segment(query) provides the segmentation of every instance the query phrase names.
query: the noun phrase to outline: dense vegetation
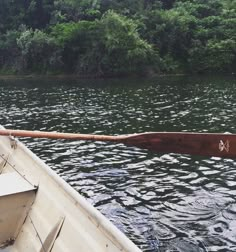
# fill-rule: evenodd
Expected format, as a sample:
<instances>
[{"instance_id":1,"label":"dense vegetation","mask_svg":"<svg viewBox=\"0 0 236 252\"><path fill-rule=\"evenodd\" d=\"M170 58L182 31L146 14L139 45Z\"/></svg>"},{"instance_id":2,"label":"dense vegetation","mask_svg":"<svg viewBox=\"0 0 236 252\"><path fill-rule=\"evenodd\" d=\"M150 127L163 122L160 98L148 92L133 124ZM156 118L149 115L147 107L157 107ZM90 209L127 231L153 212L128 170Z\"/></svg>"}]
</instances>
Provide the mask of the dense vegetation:
<instances>
[{"instance_id":1,"label":"dense vegetation","mask_svg":"<svg viewBox=\"0 0 236 252\"><path fill-rule=\"evenodd\" d=\"M110 76L131 74L174 73L190 72L194 73L209 72L233 72L236 68L236 0L118 0L0 0L0 68L2 73L70 73L82 75Z\"/></svg>"}]
</instances>

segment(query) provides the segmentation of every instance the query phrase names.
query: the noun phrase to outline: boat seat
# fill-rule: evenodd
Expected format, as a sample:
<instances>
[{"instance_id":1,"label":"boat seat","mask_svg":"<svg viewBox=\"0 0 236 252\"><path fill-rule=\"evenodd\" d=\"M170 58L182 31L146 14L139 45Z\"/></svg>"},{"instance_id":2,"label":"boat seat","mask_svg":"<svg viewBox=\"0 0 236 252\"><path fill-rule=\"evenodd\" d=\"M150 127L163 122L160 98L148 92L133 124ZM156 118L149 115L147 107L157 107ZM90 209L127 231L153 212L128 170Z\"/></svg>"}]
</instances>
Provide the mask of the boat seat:
<instances>
[{"instance_id":1,"label":"boat seat","mask_svg":"<svg viewBox=\"0 0 236 252\"><path fill-rule=\"evenodd\" d=\"M5 173L0 175L0 248L8 245L14 242L25 220L32 204L34 200L37 188L32 185L17 172L11 172Z\"/></svg>"}]
</instances>

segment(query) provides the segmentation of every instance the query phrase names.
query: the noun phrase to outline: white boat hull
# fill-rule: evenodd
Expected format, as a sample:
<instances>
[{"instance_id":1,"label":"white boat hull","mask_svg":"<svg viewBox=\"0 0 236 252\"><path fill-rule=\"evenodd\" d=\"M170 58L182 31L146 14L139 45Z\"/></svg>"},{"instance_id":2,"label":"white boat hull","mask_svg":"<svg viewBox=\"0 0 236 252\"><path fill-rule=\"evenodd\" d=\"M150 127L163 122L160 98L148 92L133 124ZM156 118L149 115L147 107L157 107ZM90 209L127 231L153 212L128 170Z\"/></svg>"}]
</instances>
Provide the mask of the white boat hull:
<instances>
[{"instance_id":1,"label":"white boat hull","mask_svg":"<svg viewBox=\"0 0 236 252\"><path fill-rule=\"evenodd\" d=\"M18 209L20 206L24 208L24 213L21 217L22 220L17 224L20 227L15 227L15 233L9 230L12 236L2 242L2 246L13 243L3 251L18 252L43 252L47 251L58 252L114 252L118 251L131 252L140 252L141 250L132 242L98 211L92 206L77 192L63 180L42 161L20 142L10 140L10 137L0 136L0 177L8 173L10 177L17 173L21 178L26 180L32 188L27 205L19 202L19 207L14 206L12 211L14 214L14 207ZM0 214L8 215L8 207L2 208L0 200ZM18 203L17 196L26 192L21 188L18 193L13 193L16 198L13 202ZM8 225L5 225L5 230L0 231L0 243L4 232L7 233ZM2 200L7 202L8 195L3 195Z\"/></svg>"}]
</instances>

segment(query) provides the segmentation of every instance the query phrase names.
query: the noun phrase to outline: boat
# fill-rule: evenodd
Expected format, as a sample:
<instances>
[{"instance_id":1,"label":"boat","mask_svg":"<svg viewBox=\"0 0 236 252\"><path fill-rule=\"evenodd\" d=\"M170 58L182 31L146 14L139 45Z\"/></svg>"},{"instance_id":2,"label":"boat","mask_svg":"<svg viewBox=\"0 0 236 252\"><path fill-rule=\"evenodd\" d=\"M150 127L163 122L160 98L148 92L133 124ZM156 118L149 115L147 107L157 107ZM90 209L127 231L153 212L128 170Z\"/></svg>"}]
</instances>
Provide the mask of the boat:
<instances>
[{"instance_id":1,"label":"boat","mask_svg":"<svg viewBox=\"0 0 236 252\"><path fill-rule=\"evenodd\" d=\"M21 142L17 139L11 136L0 136L0 252L61 252L130 252L142 252L139 248L84 198L52 170L38 157L33 153Z\"/></svg>"}]
</instances>

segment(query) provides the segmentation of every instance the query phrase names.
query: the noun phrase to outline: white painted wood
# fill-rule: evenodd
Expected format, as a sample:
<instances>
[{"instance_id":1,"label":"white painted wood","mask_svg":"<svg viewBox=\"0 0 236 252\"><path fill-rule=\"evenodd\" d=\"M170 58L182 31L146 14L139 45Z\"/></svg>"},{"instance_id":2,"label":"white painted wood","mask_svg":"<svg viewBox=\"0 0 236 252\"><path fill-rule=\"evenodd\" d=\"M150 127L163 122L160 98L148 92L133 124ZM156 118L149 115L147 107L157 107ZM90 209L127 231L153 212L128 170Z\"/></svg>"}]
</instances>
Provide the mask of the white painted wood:
<instances>
[{"instance_id":1,"label":"white painted wood","mask_svg":"<svg viewBox=\"0 0 236 252\"><path fill-rule=\"evenodd\" d=\"M20 230L34 199L35 195L35 188L30 184L16 172L9 172L11 173L1 174L0 177L0 246L7 243L11 240L15 240Z\"/></svg>"},{"instance_id":2,"label":"white painted wood","mask_svg":"<svg viewBox=\"0 0 236 252\"><path fill-rule=\"evenodd\" d=\"M8 252L37 252L42 251L42 245L48 238L53 229L57 224L59 219L63 216L65 221L62 224L52 248L51 252L79 252L141 252L141 250L133 243L106 218L90 204L79 194L64 181L41 160L30 151L22 144L18 141L17 148L13 151L7 142L9 137L0 137L0 150L3 149L5 153L11 153L7 165L3 170L4 174L12 171L12 166L33 185L38 185L38 188L35 200L14 244Z\"/></svg>"},{"instance_id":3,"label":"white painted wood","mask_svg":"<svg viewBox=\"0 0 236 252\"><path fill-rule=\"evenodd\" d=\"M16 172L8 172L10 173L1 174L0 177L0 197L23 192L30 191L35 189L30 183Z\"/></svg>"}]
</instances>

